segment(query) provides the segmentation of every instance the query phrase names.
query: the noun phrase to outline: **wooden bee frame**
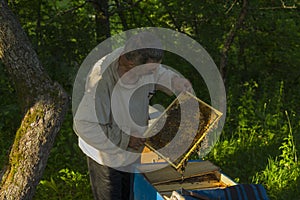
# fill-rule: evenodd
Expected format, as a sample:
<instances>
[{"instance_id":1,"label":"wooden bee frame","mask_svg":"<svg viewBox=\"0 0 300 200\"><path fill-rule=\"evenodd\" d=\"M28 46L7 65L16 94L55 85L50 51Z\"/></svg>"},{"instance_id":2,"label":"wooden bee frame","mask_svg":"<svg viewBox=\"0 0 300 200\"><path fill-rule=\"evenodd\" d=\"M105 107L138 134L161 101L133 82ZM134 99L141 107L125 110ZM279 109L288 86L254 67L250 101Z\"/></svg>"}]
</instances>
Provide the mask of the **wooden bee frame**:
<instances>
[{"instance_id":1,"label":"wooden bee frame","mask_svg":"<svg viewBox=\"0 0 300 200\"><path fill-rule=\"evenodd\" d=\"M211 133L217 122L222 117L222 113L199 99L190 93L188 92L183 92L176 98L160 116L147 130L144 135L148 137L145 144L150 149L166 161L178 171L183 170L186 163L190 155L200 147L200 144L209 133Z\"/></svg>"}]
</instances>

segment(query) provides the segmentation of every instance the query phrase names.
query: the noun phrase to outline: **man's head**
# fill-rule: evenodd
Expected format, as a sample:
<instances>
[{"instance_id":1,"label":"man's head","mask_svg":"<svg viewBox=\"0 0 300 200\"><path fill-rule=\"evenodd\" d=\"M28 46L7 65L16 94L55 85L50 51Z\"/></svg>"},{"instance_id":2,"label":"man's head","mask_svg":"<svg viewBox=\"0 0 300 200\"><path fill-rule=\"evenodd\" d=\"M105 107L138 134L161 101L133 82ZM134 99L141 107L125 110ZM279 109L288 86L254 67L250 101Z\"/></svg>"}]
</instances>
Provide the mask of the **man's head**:
<instances>
[{"instance_id":1,"label":"man's head","mask_svg":"<svg viewBox=\"0 0 300 200\"><path fill-rule=\"evenodd\" d=\"M126 59L133 62L135 66L144 64L149 63L160 63L162 59L163 55L162 45L161 42L158 37L148 32L143 32L129 38L125 45L124 52L125 52L124 57L125 55Z\"/></svg>"}]
</instances>

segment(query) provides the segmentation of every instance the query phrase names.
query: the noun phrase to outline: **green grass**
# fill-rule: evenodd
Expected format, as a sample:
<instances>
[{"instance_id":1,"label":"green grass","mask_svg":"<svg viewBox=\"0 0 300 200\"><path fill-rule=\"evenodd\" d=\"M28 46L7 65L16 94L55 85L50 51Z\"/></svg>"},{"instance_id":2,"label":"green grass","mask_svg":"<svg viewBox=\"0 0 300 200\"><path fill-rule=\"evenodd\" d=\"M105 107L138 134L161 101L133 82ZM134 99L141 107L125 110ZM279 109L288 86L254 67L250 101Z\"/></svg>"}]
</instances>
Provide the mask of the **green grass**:
<instances>
[{"instance_id":1,"label":"green grass","mask_svg":"<svg viewBox=\"0 0 300 200\"><path fill-rule=\"evenodd\" d=\"M294 137L293 135L292 128L289 118L288 114L286 111L287 120L288 118L289 131L288 135L284 139L280 147L279 148L281 152L280 155L273 158L268 158L268 164L265 169L255 175L252 180L256 183L263 183L270 192L270 197L273 199L295 199L299 198L300 194L299 188L300 186L300 162L298 161Z\"/></svg>"},{"instance_id":2,"label":"green grass","mask_svg":"<svg viewBox=\"0 0 300 200\"><path fill-rule=\"evenodd\" d=\"M209 154L207 158L221 167L223 171L239 183L254 183L263 184L266 189L270 199L298 199L300 195L300 163L297 158L297 150L300 151L295 139L300 137L299 128L300 122L299 117L294 110L297 107L287 107L292 104L285 104L283 82L279 83L279 89L275 90L268 98L258 100L254 100L257 96L259 87L257 83L253 82L244 84L245 89L240 98L237 111L233 113L233 108L229 106L230 114L228 112L227 123L236 124L236 127L226 126L220 140ZM284 109L289 109L289 112Z\"/></svg>"}]
</instances>

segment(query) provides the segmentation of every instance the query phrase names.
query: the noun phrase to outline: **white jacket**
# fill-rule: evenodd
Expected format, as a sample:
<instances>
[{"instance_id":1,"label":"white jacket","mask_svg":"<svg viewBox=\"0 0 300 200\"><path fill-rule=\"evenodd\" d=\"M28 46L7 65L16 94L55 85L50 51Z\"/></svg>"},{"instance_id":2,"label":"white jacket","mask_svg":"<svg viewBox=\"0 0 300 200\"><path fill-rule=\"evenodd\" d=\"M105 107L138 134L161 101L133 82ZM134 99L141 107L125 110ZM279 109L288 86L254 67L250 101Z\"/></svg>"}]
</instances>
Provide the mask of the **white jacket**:
<instances>
[{"instance_id":1,"label":"white jacket","mask_svg":"<svg viewBox=\"0 0 300 200\"><path fill-rule=\"evenodd\" d=\"M134 151L128 147L131 130L135 130L142 134L148 126L149 112L148 114L149 98L149 94L153 92L157 83L166 87L172 90L172 86L171 82L173 77L178 75L172 71L160 66L158 68L154 74L142 76L134 85L126 85L122 84L117 73L118 63L118 59L123 50L121 47L100 60L93 66L88 75L85 86L85 93L78 107L74 117L74 131L79 137L79 145L83 152L100 164L112 167L119 167L129 165L134 162L140 156L140 152Z\"/></svg>"}]
</instances>

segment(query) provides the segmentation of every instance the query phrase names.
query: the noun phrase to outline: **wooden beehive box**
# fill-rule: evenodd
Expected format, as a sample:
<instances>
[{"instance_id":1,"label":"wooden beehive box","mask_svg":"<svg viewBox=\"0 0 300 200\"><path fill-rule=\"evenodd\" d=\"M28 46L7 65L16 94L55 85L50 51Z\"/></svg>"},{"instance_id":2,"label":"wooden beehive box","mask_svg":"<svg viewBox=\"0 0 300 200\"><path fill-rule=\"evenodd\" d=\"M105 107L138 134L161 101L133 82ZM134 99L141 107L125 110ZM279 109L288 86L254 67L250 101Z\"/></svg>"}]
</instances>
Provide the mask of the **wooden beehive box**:
<instances>
[{"instance_id":1,"label":"wooden beehive box","mask_svg":"<svg viewBox=\"0 0 300 200\"><path fill-rule=\"evenodd\" d=\"M183 169L187 160L192 153L201 147L201 143L208 134L212 132L213 129L222 115L222 113L212 107L191 94L192 93L184 92L177 97L151 126L147 130L144 135L148 137L145 144L151 150L164 160L170 163L171 166L177 170Z\"/></svg>"},{"instance_id":2,"label":"wooden beehive box","mask_svg":"<svg viewBox=\"0 0 300 200\"><path fill-rule=\"evenodd\" d=\"M216 166L209 161L191 161L187 163L185 171L182 175L171 166L169 165L166 167L156 170L162 163L143 164L137 167L137 170L144 173L136 173L135 176L134 187L134 191L135 199L144 200L156 200L168 199L171 195L173 191L177 191L181 189L190 190L199 190L212 189L223 188L237 184L226 176L220 172L220 168Z\"/></svg>"}]
</instances>

